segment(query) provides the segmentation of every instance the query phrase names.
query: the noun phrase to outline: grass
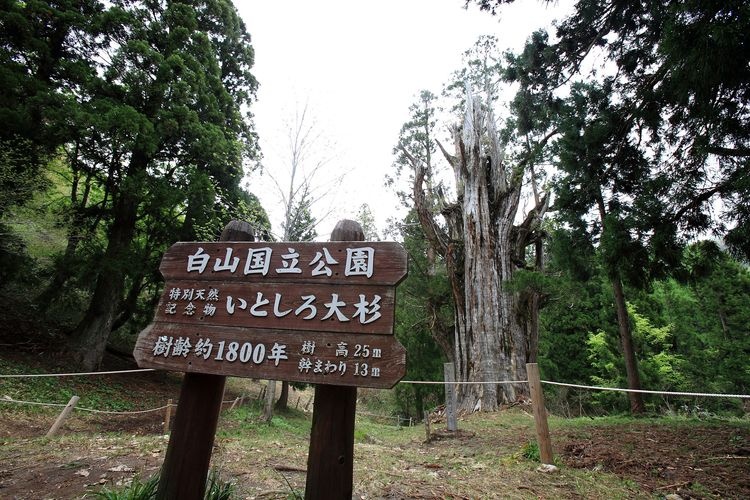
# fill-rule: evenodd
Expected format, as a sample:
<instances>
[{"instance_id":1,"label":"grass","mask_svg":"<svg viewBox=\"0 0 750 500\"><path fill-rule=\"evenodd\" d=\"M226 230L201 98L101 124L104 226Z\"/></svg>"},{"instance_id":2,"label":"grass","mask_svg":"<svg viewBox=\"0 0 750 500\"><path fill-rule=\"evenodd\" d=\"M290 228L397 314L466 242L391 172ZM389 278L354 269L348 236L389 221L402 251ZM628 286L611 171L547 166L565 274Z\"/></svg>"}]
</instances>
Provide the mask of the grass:
<instances>
[{"instance_id":1,"label":"grass","mask_svg":"<svg viewBox=\"0 0 750 500\"><path fill-rule=\"evenodd\" d=\"M438 438L425 444L425 426L399 427L363 414L368 413L388 414L388 391L364 392L355 426L354 497L379 498L409 498L418 495L431 498L538 498L650 498L650 494L631 477L621 477L597 468L577 469L565 466L557 448L555 458L560 470L554 474L537 473L539 462L533 420L529 413L517 408L494 414L480 414L459 420L459 433L438 432ZM114 417L106 435L92 415L77 413L61 438L1 439L0 460L9 469L35 471L65 484L86 482L75 474L90 469L92 478L104 477L109 482L104 489L98 482L87 488L71 489L68 497L78 497L87 491L101 491L100 498L139 498L113 495L148 494L149 480L142 480L156 473L163 460L167 439L160 434L159 414L152 419L156 429L135 437L135 427L118 431L119 417ZM293 409L277 413L269 424L260 420L262 401L247 398L245 406L222 412L211 462L225 480L216 484L219 498L299 498L304 491L311 420L311 414ZM67 402L68 395L76 393L82 397L81 406L112 408L134 406L142 409L150 398L156 403L165 396L133 378L102 377L82 379L0 379L0 393L19 399ZM618 432L642 435L644 429L722 428L727 422L677 418L634 418L623 416L567 419L551 416L550 421L554 447L565 445L560 436L573 440L594 441ZM0 426L5 419L23 424L36 422L42 434L53 420L34 407L11 408L0 404ZM735 448L746 446L750 421L736 421L723 430L723 442ZM226 388L233 394L257 394L259 385L244 379L228 379ZM0 373L32 372L34 367L0 359ZM637 456L640 448L622 440L622 451ZM132 471L114 474L108 470L125 463ZM709 489L715 485L696 481L695 491ZM60 496L52 488L37 497ZM164 378L166 386L176 388L175 379ZM435 423L432 431L443 431L444 423ZM12 436L12 424L0 430ZM130 490L121 485L130 481ZM158 378L150 382L158 387ZM685 449L692 456L694 449Z\"/></svg>"},{"instance_id":2,"label":"grass","mask_svg":"<svg viewBox=\"0 0 750 500\"><path fill-rule=\"evenodd\" d=\"M77 405L81 407L112 411L125 411L140 408L152 398L140 398L135 401L127 388L119 383L99 377L32 377L30 378L6 378L0 379L0 397L7 396L16 400L61 404L66 404L73 395L81 397ZM39 370L20 361L9 361L5 359L0 359L0 374L29 374L40 373ZM44 411L41 406L30 406L31 411ZM165 403L161 402L157 406Z\"/></svg>"},{"instance_id":3,"label":"grass","mask_svg":"<svg viewBox=\"0 0 750 500\"><path fill-rule=\"evenodd\" d=\"M133 477L131 483L121 488L115 488L105 487L94 493L95 497L105 500L149 500L156 499L159 480L159 475L155 475L145 480L141 480L138 476ZM220 478L219 474L216 470L212 470L207 480L206 489L204 497L205 500L229 500L235 496L235 485L230 481L225 481Z\"/></svg>"},{"instance_id":4,"label":"grass","mask_svg":"<svg viewBox=\"0 0 750 500\"><path fill-rule=\"evenodd\" d=\"M536 473L539 462L533 431L533 421L522 411L507 411L498 414L478 415L459 421L459 429L465 433L425 444L423 425L401 428L372 421L367 417L357 417L355 431L354 489L356 498L411 497L417 494L435 498L486 498L496 493L505 498L649 498L634 481L601 471L567 468L563 464L557 474ZM217 483L219 498L248 498L263 494L263 498L299 498L304 490L307 451L310 428L310 415L293 410L277 415L269 424L259 421L260 403L254 402L247 406L222 413L213 456L213 466L221 471L221 478L231 478L231 485L225 480ZM167 442L162 436L133 436L115 433L107 436L71 435L52 440L41 438L4 442L0 460L19 455L26 457L34 464L46 463L55 464L54 470L68 476L107 457L106 463L142 463L147 456L152 464L160 464ZM149 491L147 470L136 469L129 489L110 486L100 490L99 498L116 499L150 498L137 496ZM557 422L557 427L578 430L642 423L641 419L577 419Z\"/></svg>"}]
</instances>

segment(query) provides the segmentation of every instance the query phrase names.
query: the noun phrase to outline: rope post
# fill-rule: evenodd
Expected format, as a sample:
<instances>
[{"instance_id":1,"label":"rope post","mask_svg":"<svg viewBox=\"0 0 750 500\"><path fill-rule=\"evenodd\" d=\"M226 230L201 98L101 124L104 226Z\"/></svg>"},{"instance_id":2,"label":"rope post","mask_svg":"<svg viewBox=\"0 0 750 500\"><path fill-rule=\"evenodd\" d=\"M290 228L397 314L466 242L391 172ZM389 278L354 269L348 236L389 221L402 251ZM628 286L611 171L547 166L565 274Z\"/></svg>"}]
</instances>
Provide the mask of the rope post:
<instances>
[{"instance_id":1,"label":"rope post","mask_svg":"<svg viewBox=\"0 0 750 500\"><path fill-rule=\"evenodd\" d=\"M168 399L165 411L165 416L163 430L164 435L169 434L171 417L172 411L173 402L172 398Z\"/></svg>"},{"instance_id":2,"label":"rope post","mask_svg":"<svg viewBox=\"0 0 750 500\"><path fill-rule=\"evenodd\" d=\"M456 398L455 373L454 364L449 362L450 363L444 363L445 398L446 423L448 431L457 431L456 410Z\"/></svg>"},{"instance_id":3,"label":"rope post","mask_svg":"<svg viewBox=\"0 0 750 500\"><path fill-rule=\"evenodd\" d=\"M426 443L429 443L431 440L430 418L430 414L428 411L424 411L425 430L426 436Z\"/></svg>"},{"instance_id":4,"label":"rope post","mask_svg":"<svg viewBox=\"0 0 750 500\"><path fill-rule=\"evenodd\" d=\"M69 401L46 434L46 437L51 437L55 435L58 431L64 422L73 410L80 398L77 396L72 396Z\"/></svg>"},{"instance_id":5,"label":"rope post","mask_svg":"<svg viewBox=\"0 0 750 500\"><path fill-rule=\"evenodd\" d=\"M229 409L230 411L235 409L239 404L240 400L240 397L236 397L234 401L232 403Z\"/></svg>"},{"instance_id":6,"label":"rope post","mask_svg":"<svg viewBox=\"0 0 750 500\"><path fill-rule=\"evenodd\" d=\"M540 459L543 464L553 464L553 459L552 448L548 425L546 408L545 407L544 396L541 385L539 372L537 363L527 363L526 368L531 397L537 437L537 442L539 447Z\"/></svg>"}]
</instances>

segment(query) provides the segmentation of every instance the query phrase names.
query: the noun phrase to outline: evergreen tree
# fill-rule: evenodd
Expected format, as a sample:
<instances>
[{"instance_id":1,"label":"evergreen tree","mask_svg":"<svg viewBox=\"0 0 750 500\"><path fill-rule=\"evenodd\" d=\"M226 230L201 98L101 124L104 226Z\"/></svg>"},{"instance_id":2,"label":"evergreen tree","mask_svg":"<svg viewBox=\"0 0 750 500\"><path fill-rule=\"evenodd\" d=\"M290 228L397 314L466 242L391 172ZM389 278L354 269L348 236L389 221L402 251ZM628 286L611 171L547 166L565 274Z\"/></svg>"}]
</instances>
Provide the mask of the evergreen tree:
<instances>
[{"instance_id":1,"label":"evergreen tree","mask_svg":"<svg viewBox=\"0 0 750 500\"><path fill-rule=\"evenodd\" d=\"M451 359L453 354L452 347L446 343L452 333L454 318L449 283L441 259L431 259L430 248L413 209L402 222L393 225L391 230L403 243L409 257L409 275L398 287L395 328L396 337L409 353L406 377L413 380L442 380L443 362ZM437 405L442 399L443 387L438 385L401 384L395 387L396 399L402 413L422 419L425 410Z\"/></svg>"},{"instance_id":2,"label":"evergreen tree","mask_svg":"<svg viewBox=\"0 0 750 500\"><path fill-rule=\"evenodd\" d=\"M95 282L89 307L71 338L71 345L76 357L86 369L95 368L99 363L128 283L140 285L131 265L140 262L143 256L135 243L140 225L148 213L155 213L169 191L164 185L187 185L197 180L214 185L214 196L189 198L183 217L185 227L195 228L199 214L216 206L236 207L241 197L239 188L243 159L255 157L256 143L251 123L241 109L250 102L257 85L249 70L253 62L253 52L244 26L232 4L225 0L208 0L197 4L117 1L102 9L101 22L107 27L96 73L80 90L86 97L87 111L78 130L79 162L101 179L108 201L106 214L106 248L91 279Z\"/></svg>"},{"instance_id":3,"label":"evergreen tree","mask_svg":"<svg viewBox=\"0 0 750 500\"><path fill-rule=\"evenodd\" d=\"M730 247L746 257L750 255L750 179L750 53L747 49L750 39L750 3L740 0L719 2L706 0L674 2L668 0L626 1L589 0L577 3L574 12L556 26L557 42L543 47L544 63L539 65L535 78L556 81L555 87L576 79L600 79L596 74L582 74L581 68L593 66L602 74L612 74L611 85L618 96L621 118L620 137L639 136L642 145L650 145L650 153L657 161L664 207L660 219L678 224L680 229L693 234L710 228L723 234ZM481 9L494 13L511 0L475 0ZM725 207L717 218L713 216L714 201L720 197ZM602 62L600 69L590 63L595 58Z\"/></svg>"}]
</instances>

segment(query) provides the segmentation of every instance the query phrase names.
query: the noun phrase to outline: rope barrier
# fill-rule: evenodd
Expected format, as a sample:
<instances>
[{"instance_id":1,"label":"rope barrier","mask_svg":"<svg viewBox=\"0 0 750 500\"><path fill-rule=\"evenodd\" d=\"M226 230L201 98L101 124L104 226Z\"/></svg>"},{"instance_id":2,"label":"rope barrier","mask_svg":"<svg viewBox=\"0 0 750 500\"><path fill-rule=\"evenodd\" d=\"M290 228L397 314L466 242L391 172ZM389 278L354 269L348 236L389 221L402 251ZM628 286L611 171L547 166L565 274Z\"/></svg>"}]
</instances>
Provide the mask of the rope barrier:
<instances>
[{"instance_id":1,"label":"rope barrier","mask_svg":"<svg viewBox=\"0 0 750 500\"><path fill-rule=\"evenodd\" d=\"M129 415L144 414L163 410L170 406L176 406L174 405L165 405L160 407L152 409L143 410L135 411L114 411L100 410L82 407L77 407L74 409L93 413L99 414L122 415Z\"/></svg>"},{"instance_id":2,"label":"rope barrier","mask_svg":"<svg viewBox=\"0 0 750 500\"><path fill-rule=\"evenodd\" d=\"M541 383L546 384L578 388L609 391L620 392L627 392L652 394L680 396L697 397L718 397L733 398L750 399L750 395L734 394L695 393L691 392L656 391L650 390L631 389L596 386L589 386L577 384L572 384L541 380Z\"/></svg>"},{"instance_id":3,"label":"rope barrier","mask_svg":"<svg viewBox=\"0 0 750 500\"><path fill-rule=\"evenodd\" d=\"M664 395L694 397L720 397L731 398L750 399L750 395L736 394L698 393L690 392L661 391L649 390L641 390L599 386L589 386L585 385L564 383L544 380L540 383L553 385L595 390L622 392L629 392ZM420 384L443 385L453 384L456 385L474 385L491 384L495 385L528 383L528 380L504 381L456 381L452 382L438 381L419 381L403 380L398 383Z\"/></svg>"},{"instance_id":4,"label":"rope barrier","mask_svg":"<svg viewBox=\"0 0 750 500\"><path fill-rule=\"evenodd\" d=\"M441 381L421 381L401 380L399 383L419 384L432 385L481 385L490 384L494 385L513 384L524 384L528 383L528 380L502 381L453 381L449 382Z\"/></svg>"},{"instance_id":5,"label":"rope barrier","mask_svg":"<svg viewBox=\"0 0 750 500\"><path fill-rule=\"evenodd\" d=\"M152 409L132 411L116 411L100 410L89 408L76 406L75 409L87 412L103 414L124 415L131 415L148 413L166 409L169 405L165 405L160 407ZM47 403L31 401L16 400L6 396L7 397L0 398L0 402L22 404L51 407L66 407L66 404L51 403ZM176 406L174 403L170 406Z\"/></svg>"},{"instance_id":6,"label":"rope barrier","mask_svg":"<svg viewBox=\"0 0 750 500\"><path fill-rule=\"evenodd\" d=\"M0 378L24 378L47 377L58 377L81 376L100 375L123 374L138 373L156 371L155 369L136 369L134 370L125 370L97 372L86 372L64 373L33 374L0 374Z\"/></svg>"},{"instance_id":7,"label":"rope barrier","mask_svg":"<svg viewBox=\"0 0 750 500\"><path fill-rule=\"evenodd\" d=\"M603 391L626 392L693 397L718 397L750 399L750 395L736 394L724 394L666 391L643 390L598 386L590 386L578 384L573 384L543 380L539 381L544 384ZM140 373L156 371L155 369L136 369L134 370L124 370L96 372L51 373L45 374L0 374L0 378L20 378L53 377L85 376ZM437 385L483 385L526 384L529 380L497 381L454 381L450 382L440 381L426 381L402 380L397 383L406 384ZM24 402L28 404L47 405L56 405L51 403ZM87 409L79 408L85 411L104 412L101 410ZM17 402L14 400L0 398L0 401ZM222 403L231 403L234 401L223 401ZM157 411L165 407L161 408L147 411Z\"/></svg>"},{"instance_id":8,"label":"rope barrier","mask_svg":"<svg viewBox=\"0 0 750 500\"><path fill-rule=\"evenodd\" d=\"M68 405L66 404L47 403L39 402L27 401L15 400L10 398L6 396L7 397L0 398L0 402L12 403L25 404L40 406L55 407L65 407Z\"/></svg>"}]
</instances>

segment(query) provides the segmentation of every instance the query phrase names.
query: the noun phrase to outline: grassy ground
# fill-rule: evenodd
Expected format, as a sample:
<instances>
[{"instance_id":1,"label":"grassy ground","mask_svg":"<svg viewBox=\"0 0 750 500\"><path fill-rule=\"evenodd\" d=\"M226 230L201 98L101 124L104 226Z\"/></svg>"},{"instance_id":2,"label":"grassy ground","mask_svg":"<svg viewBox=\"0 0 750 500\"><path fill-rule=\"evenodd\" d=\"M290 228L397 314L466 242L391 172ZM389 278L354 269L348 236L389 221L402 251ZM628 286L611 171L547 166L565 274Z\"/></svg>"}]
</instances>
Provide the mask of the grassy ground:
<instances>
[{"instance_id":1,"label":"grassy ground","mask_svg":"<svg viewBox=\"0 0 750 500\"><path fill-rule=\"evenodd\" d=\"M354 498L592 498L659 498L674 492L685 498L750 498L750 422L746 420L721 421L669 418L633 419L623 417L566 419L554 417L549 421L558 472L538 472L533 421L528 409L518 407L491 414L473 414L460 420L457 434L444 431L444 422L434 422L432 438L428 443L423 425L399 428L367 415L358 416L355 431ZM42 438L60 410L0 403L0 409L0 498L90 498L103 488L122 488L135 478L146 479L159 471L169 439L163 435L163 412L131 416L75 412L58 438ZM297 498L304 490L311 413L302 411L312 392L291 392L291 409L274 417L270 424L259 422L261 382L229 378L225 400L232 400L239 394L249 395L246 406L222 412L211 464L224 480L235 483L235 498ZM81 406L132 410L159 406L179 394L180 376L153 373L88 379L0 379L0 395L17 399L65 402L71 393L81 395ZM34 369L22 359L0 362L0 374ZM361 390L359 410L363 413L375 413L368 404L375 400L382 410L383 399Z\"/></svg>"}]
</instances>

